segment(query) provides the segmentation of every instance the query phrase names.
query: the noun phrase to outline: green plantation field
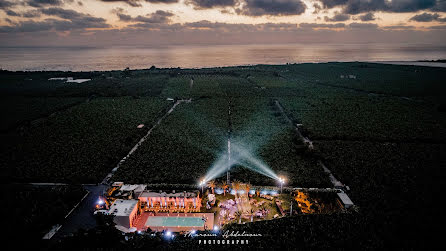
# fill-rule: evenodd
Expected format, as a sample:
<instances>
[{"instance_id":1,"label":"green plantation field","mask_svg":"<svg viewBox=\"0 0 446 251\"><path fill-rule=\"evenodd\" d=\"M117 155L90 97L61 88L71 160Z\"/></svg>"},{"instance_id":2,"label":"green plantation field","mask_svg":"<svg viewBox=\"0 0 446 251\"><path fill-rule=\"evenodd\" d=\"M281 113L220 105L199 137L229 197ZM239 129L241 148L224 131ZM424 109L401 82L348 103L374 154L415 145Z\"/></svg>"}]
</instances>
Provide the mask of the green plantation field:
<instances>
[{"instance_id":1,"label":"green plantation field","mask_svg":"<svg viewBox=\"0 0 446 251\"><path fill-rule=\"evenodd\" d=\"M172 105L166 98L192 99L192 103L182 103L155 129L149 138L121 169L115 179L122 177L129 182L135 179L141 182L162 182L164 175L172 178L171 182L189 181L193 178L175 178L167 173L185 169L200 177L217 160L227 147L228 130L231 129L233 143L245 146L268 167L289 179L289 185L323 187L330 186L325 175L316 163L318 156L305 149L293 128L273 103L277 99L295 124L300 124L301 132L312 140L334 140L383 142L442 143L446 140L446 115L442 110L441 98L445 96L441 79L444 70L435 68L356 63L329 63L274 66L263 65L248 67L236 67L201 69L152 69L148 70L74 73L60 72L12 73L2 71L2 114L5 118L1 127L9 129L2 134L2 177L31 181L96 182L122 158L145 133L150 125ZM234 170L241 178L253 183L269 184L271 179L238 166ZM92 78L83 84L72 84L61 81L48 81L49 77ZM147 180L140 174L148 171L163 171ZM138 123L147 124L144 129L135 129ZM228 105L234 110L229 118Z\"/></svg>"},{"instance_id":2,"label":"green plantation field","mask_svg":"<svg viewBox=\"0 0 446 251\"><path fill-rule=\"evenodd\" d=\"M7 96L5 97L1 97L0 102L0 113L3 119L0 124L0 131L7 131L22 126L26 126L34 123L38 123L40 118L48 116L61 110L64 110L70 107L81 103L87 101L87 98L81 97L35 97L13 96Z\"/></svg>"},{"instance_id":3,"label":"green plantation field","mask_svg":"<svg viewBox=\"0 0 446 251\"><path fill-rule=\"evenodd\" d=\"M263 166L286 178L286 187L333 187L317 161L321 160L341 182L349 186L348 194L356 205L351 212L342 214L302 215L277 220L226 226L230 230L260 233L265 237L254 241L258 247L271 247L334 248L345 247L357 249L417 249L439 237L433 230L443 220L441 203L446 171L446 102L446 69L414 66L402 66L366 63L325 63L309 64L265 65L200 69L156 69L101 72L0 72L1 115L0 150L0 173L2 182L61 182L73 184L100 182L148 131L152 124L160 121L147 138L119 168L110 180L131 183L197 184L214 167L222 167L230 138L233 159L243 152L244 158L231 169L231 179L258 185L277 185L271 177L260 174L259 167ZM60 81L48 81L49 77L92 78L83 84L71 84ZM170 243L168 247L196 247L196 243L186 240ZM303 143L294 126L313 143L314 149ZM218 169L220 182L225 176L225 170ZM140 123L146 125L141 129L136 128ZM177 101L177 107L167 112ZM276 101L284 108L283 114Z\"/></svg>"},{"instance_id":4,"label":"green plantation field","mask_svg":"<svg viewBox=\"0 0 446 251\"><path fill-rule=\"evenodd\" d=\"M328 95L297 97L291 97L281 98L280 101L287 111L294 119L296 123L302 124L302 131L312 139L368 140L375 141L407 141L446 142L446 114L439 111L430 104L392 97L379 97L337 90Z\"/></svg>"},{"instance_id":5,"label":"green plantation field","mask_svg":"<svg viewBox=\"0 0 446 251\"><path fill-rule=\"evenodd\" d=\"M327 63L325 64L308 64L290 65L285 68L277 66L278 70L282 69L279 74L289 80L298 83L308 83L328 87L336 87L354 91L365 92L406 97L416 97L424 99L430 99L438 102L444 94L446 88L441 82L446 78L446 74L443 68L411 66L388 65L368 63Z\"/></svg>"},{"instance_id":6,"label":"green plantation field","mask_svg":"<svg viewBox=\"0 0 446 251\"><path fill-rule=\"evenodd\" d=\"M1 167L3 180L40 182L95 183L101 181L111 169L136 143L145 133L160 113L170 105L167 101L157 98L143 98L137 99L128 97L120 98L100 98L78 105L42 121L37 125L29 127L24 131L1 134L2 142L2 158ZM140 124L146 125L141 129L136 128Z\"/></svg>"},{"instance_id":7,"label":"green plantation field","mask_svg":"<svg viewBox=\"0 0 446 251\"><path fill-rule=\"evenodd\" d=\"M381 241L380 246L392 243L396 240L404 240L400 247L415 248L419 245L425 245L439 237L431 230L438 228L444 220L441 204L442 192L446 175L446 162L444 156L446 149L445 144L403 143L346 142L342 141L319 141L316 145L323 157L340 179L350 186L352 200L360 207L360 216L371 232L375 232L377 236L371 236ZM365 231L360 237L364 240L368 238Z\"/></svg>"},{"instance_id":8,"label":"green plantation field","mask_svg":"<svg viewBox=\"0 0 446 251\"><path fill-rule=\"evenodd\" d=\"M232 133L231 139L233 144L249 151L254 157L259 156L258 160L264 162L265 166L278 174L288 177L288 184L305 187L330 187L327 176L317 164L316 159L305 152L304 146L299 141L293 128L275 106L273 98L268 95L262 95L261 92L268 93L267 89L262 89L252 81L226 74L207 75L189 74L171 78L163 96L169 97L193 98L192 103L188 104L181 104L153 133L140 149L120 168L113 180L122 180L126 182L142 182L169 183L196 182L227 150L227 132L231 127ZM271 185L276 183L273 179L255 172L243 165L249 163L240 163L233 168L234 178L257 184ZM228 106L231 106L230 127L228 123ZM191 174L181 177L177 172ZM213 132L218 127L218 138ZM270 78L274 78L274 74L266 73ZM268 77L267 81L274 81ZM191 78L193 82L191 87Z\"/></svg>"},{"instance_id":9,"label":"green plantation field","mask_svg":"<svg viewBox=\"0 0 446 251\"><path fill-rule=\"evenodd\" d=\"M227 130L227 101L224 99L203 99L181 104L176 110L165 119L160 126L155 129L147 140L119 169L114 178L115 181L122 181L130 183L185 183L194 184L205 175L206 171L217 158L221 151L226 148Z\"/></svg>"},{"instance_id":10,"label":"green plantation field","mask_svg":"<svg viewBox=\"0 0 446 251\"><path fill-rule=\"evenodd\" d=\"M228 76L210 75L187 75L180 75L175 77L171 77L168 82L167 86L164 90L162 94L163 96L168 97L175 98L173 97L182 98L186 98L215 97L220 97L225 95L220 87L219 83Z\"/></svg>"},{"instance_id":11,"label":"green plantation field","mask_svg":"<svg viewBox=\"0 0 446 251\"><path fill-rule=\"evenodd\" d=\"M87 192L80 186L73 185L71 186L41 186L21 185L1 185L0 188L4 191L9 191L2 196L2 207L1 212L9 214L6 222L9 226L6 236L7 237L5 245L10 245L18 248L23 247L28 243L38 244L46 233L55 225L60 223L68 213L82 198ZM26 243L22 238L26 236Z\"/></svg>"},{"instance_id":12,"label":"green plantation field","mask_svg":"<svg viewBox=\"0 0 446 251\"><path fill-rule=\"evenodd\" d=\"M5 71L1 72L2 82L0 86L1 96L52 97L92 97L101 96L106 97L129 96L158 96L166 86L169 77L167 73L160 73L157 71L141 70L139 71L84 72L9 72ZM68 83L58 80L49 81L48 78L57 78L59 77L72 77L75 79L91 79L91 81L78 84L76 83Z\"/></svg>"},{"instance_id":13,"label":"green plantation field","mask_svg":"<svg viewBox=\"0 0 446 251\"><path fill-rule=\"evenodd\" d=\"M235 97L231 99L232 114L231 118L232 124L232 141L234 145L244 147L254 156L260 156L259 160L264 162L265 166L272 169L276 173L281 176L287 177L287 184L291 186L304 187L331 187L327 176L317 164L317 160L310 154L306 153L306 149L302 143L298 138L294 129L279 110L271 98L264 97L254 98L256 97L244 98ZM254 184L275 184L273 180L269 179L264 176L248 170L242 165L235 169L233 176L243 180L247 180Z\"/></svg>"},{"instance_id":14,"label":"green plantation field","mask_svg":"<svg viewBox=\"0 0 446 251\"><path fill-rule=\"evenodd\" d=\"M183 104L168 117L159 128L155 129L147 141L120 168L113 180L133 183L193 183L198 181L222 154L226 154L227 148L228 115L227 110L229 100L222 98L192 100L189 104ZM306 154L302 144L296 139L295 132L286 120L277 111L269 98L230 98L231 112L233 156L237 155L237 147L247 151L278 174L288 177L288 184L305 187L330 187L327 176L317 164L317 160ZM232 170L234 178L254 184L274 185L275 181L271 177L267 177L251 170L242 164L237 164ZM243 163L252 167L252 163Z\"/></svg>"}]
</instances>

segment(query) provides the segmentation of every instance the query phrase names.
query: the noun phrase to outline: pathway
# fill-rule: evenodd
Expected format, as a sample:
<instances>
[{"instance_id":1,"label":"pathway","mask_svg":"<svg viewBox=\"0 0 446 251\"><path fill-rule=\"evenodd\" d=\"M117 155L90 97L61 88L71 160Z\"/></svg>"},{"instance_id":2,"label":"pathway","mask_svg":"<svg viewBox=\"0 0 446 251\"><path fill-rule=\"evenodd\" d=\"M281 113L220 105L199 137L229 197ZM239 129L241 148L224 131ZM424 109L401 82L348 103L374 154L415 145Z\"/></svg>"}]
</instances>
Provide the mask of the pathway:
<instances>
[{"instance_id":1,"label":"pathway","mask_svg":"<svg viewBox=\"0 0 446 251\"><path fill-rule=\"evenodd\" d=\"M126 156L122 158L116 166L112 169L110 173L108 173L101 183L104 184L108 184L110 180L113 176L114 174L127 159L145 142L152 132L162 121L165 118L174 111L175 108L180 104L184 102L189 103L191 102L191 98L187 100L177 100L173 105L164 115L160 117L156 123L150 128L146 135L142 137L139 141L130 151Z\"/></svg>"}]
</instances>

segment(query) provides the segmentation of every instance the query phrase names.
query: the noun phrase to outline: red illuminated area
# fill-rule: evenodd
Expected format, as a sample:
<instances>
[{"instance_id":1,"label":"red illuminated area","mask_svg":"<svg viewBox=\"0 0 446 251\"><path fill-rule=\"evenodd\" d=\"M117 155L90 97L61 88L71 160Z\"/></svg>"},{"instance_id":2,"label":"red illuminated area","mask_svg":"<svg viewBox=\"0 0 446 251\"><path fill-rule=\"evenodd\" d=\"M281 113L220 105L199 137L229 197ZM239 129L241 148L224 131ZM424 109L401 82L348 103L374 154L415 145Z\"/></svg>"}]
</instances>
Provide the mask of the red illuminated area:
<instances>
[{"instance_id":1,"label":"red illuminated area","mask_svg":"<svg viewBox=\"0 0 446 251\"><path fill-rule=\"evenodd\" d=\"M171 193L163 192L156 192L146 191L141 193L138 198L141 203L141 208L146 211L165 212L199 212L201 207L201 199L198 192L178 192L172 191Z\"/></svg>"},{"instance_id":2,"label":"red illuminated area","mask_svg":"<svg viewBox=\"0 0 446 251\"><path fill-rule=\"evenodd\" d=\"M202 201L199 191L185 191L177 192L174 190L169 192L165 191L155 191L147 190L145 185L138 184L134 185L125 184L122 182L114 182L108 190L105 197L100 197L95 207L97 215L99 213L114 216L114 221L119 229L125 232L133 230L147 230L146 221L151 217L169 217L173 216L185 218L188 217L203 217L203 223L194 228L201 229L208 229L213 227L213 216L204 216L200 214L192 215L189 213L199 213L202 207ZM188 229L188 227L181 227L171 227L172 231ZM168 229L164 226L155 226L159 229Z\"/></svg>"}]
</instances>

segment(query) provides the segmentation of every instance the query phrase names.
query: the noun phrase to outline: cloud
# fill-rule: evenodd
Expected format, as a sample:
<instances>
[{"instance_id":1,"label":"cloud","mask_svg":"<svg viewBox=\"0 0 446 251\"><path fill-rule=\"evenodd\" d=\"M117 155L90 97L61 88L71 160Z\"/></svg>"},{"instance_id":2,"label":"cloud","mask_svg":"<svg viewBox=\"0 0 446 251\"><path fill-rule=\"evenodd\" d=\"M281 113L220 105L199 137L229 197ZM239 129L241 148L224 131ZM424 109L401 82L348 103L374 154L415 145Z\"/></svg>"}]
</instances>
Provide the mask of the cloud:
<instances>
[{"instance_id":1,"label":"cloud","mask_svg":"<svg viewBox=\"0 0 446 251\"><path fill-rule=\"evenodd\" d=\"M326 29L341 28L345 28L346 25L344 23L328 24L310 23L302 23L298 25L300 26L298 27L309 29Z\"/></svg>"},{"instance_id":2,"label":"cloud","mask_svg":"<svg viewBox=\"0 0 446 251\"><path fill-rule=\"evenodd\" d=\"M304 13L307 7L301 0L186 0L185 3L189 5L193 5L197 9L225 8L229 7L231 10L235 10L235 14L236 13L240 15L253 16L274 16L297 15ZM232 11L225 9L222 13L232 13Z\"/></svg>"},{"instance_id":3,"label":"cloud","mask_svg":"<svg viewBox=\"0 0 446 251\"><path fill-rule=\"evenodd\" d=\"M435 21L442 22L446 22L446 18L441 18L439 14L435 13L431 14L432 13L424 13L413 16L409 19L410 21L423 22L430 22Z\"/></svg>"},{"instance_id":4,"label":"cloud","mask_svg":"<svg viewBox=\"0 0 446 251\"><path fill-rule=\"evenodd\" d=\"M331 8L339 6L344 5L349 1L347 0L320 0L320 3L321 1L323 7L327 9L327 8Z\"/></svg>"},{"instance_id":5,"label":"cloud","mask_svg":"<svg viewBox=\"0 0 446 251\"><path fill-rule=\"evenodd\" d=\"M4 0L0 0L0 9L6 9L14 6L17 5L17 2L12 2Z\"/></svg>"},{"instance_id":6,"label":"cloud","mask_svg":"<svg viewBox=\"0 0 446 251\"><path fill-rule=\"evenodd\" d=\"M363 15L360 15L359 18L360 20L365 22L366 21L371 21L376 20L376 19L373 13L370 12Z\"/></svg>"},{"instance_id":7,"label":"cloud","mask_svg":"<svg viewBox=\"0 0 446 251\"><path fill-rule=\"evenodd\" d=\"M9 33L14 32L31 32L54 31L68 31L80 29L93 28L107 28L110 26L103 22L97 22L93 20L89 19L66 20L52 19L44 19L46 20L35 22L37 21L25 21L14 23L14 26L0 26L0 32L5 32Z\"/></svg>"},{"instance_id":8,"label":"cloud","mask_svg":"<svg viewBox=\"0 0 446 251\"><path fill-rule=\"evenodd\" d=\"M422 22L430 22L435 20L439 18L439 15L436 13L432 14L428 13L421 13L423 14L416 15L410 18L411 21Z\"/></svg>"},{"instance_id":9,"label":"cloud","mask_svg":"<svg viewBox=\"0 0 446 251\"><path fill-rule=\"evenodd\" d=\"M180 1L178 0L144 0L147 2L161 4L168 4L177 3Z\"/></svg>"},{"instance_id":10,"label":"cloud","mask_svg":"<svg viewBox=\"0 0 446 251\"><path fill-rule=\"evenodd\" d=\"M446 30L446 25L436 25L438 26L433 26L427 27L428 29L439 30Z\"/></svg>"},{"instance_id":11,"label":"cloud","mask_svg":"<svg viewBox=\"0 0 446 251\"><path fill-rule=\"evenodd\" d=\"M435 6L436 2L435 0L395 0L391 1L379 0L373 0L369 1L365 0L349 0L349 1L344 11L351 14L355 14L372 11L380 11L401 13L406 12L413 12L427 9L431 8Z\"/></svg>"},{"instance_id":12,"label":"cloud","mask_svg":"<svg viewBox=\"0 0 446 251\"><path fill-rule=\"evenodd\" d=\"M15 25L13 26L0 26L0 33L25 32L29 32L44 31L50 30L52 26L49 22L40 22L24 21L26 22L15 23Z\"/></svg>"},{"instance_id":13,"label":"cloud","mask_svg":"<svg viewBox=\"0 0 446 251\"><path fill-rule=\"evenodd\" d=\"M327 22L339 22L346 21L350 19L350 15L346 14L342 14L342 13L335 12L335 15L332 17L331 18L327 16L324 17L324 20Z\"/></svg>"},{"instance_id":14,"label":"cloud","mask_svg":"<svg viewBox=\"0 0 446 251\"><path fill-rule=\"evenodd\" d=\"M266 15L273 16L298 15L303 14L307 8L305 4L300 0L274 0L276 1L268 0L244 0L244 4L241 8L237 9L237 13L240 14L250 16L264 16Z\"/></svg>"},{"instance_id":15,"label":"cloud","mask_svg":"<svg viewBox=\"0 0 446 251\"><path fill-rule=\"evenodd\" d=\"M412 12L426 9L434 7L436 4L436 0L394 0L388 2L386 1L388 9L393 12Z\"/></svg>"},{"instance_id":16,"label":"cloud","mask_svg":"<svg viewBox=\"0 0 446 251\"><path fill-rule=\"evenodd\" d=\"M58 7L51 7L53 8L42 9L40 10L42 14L44 14L50 16L54 16L59 17L63 19L76 19L84 17L90 17L90 16L73 10L60 8Z\"/></svg>"},{"instance_id":17,"label":"cloud","mask_svg":"<svg viewBox=\"0 0 446 251\"><path fill-rule=\"evenodd\" d=\"M311 14L315 14L319 13L319 12L322 8L322 6L317 3L313 3L313 8L315 9L313 13Z\"/></svg>"},{"instance_id":18,"label":"cloud","mask_svg":"<svg viewBox=\"0 0 446 251\"><path fill-rule=\"evenodd\" d=\"M433 11L446 12L446 1L444 0L437 0L437 1L436 5L432 8L430 9Z\"/></svg>"},{"instance_id":19,"label":"cloud","mask_svg":"<svg viewBox=\"0 0 446 251\"><path fill-rule=\"evenodd\" d=\"M96 28L108 28L111 26L107 24L105 19L91 16L92 15L77 12L73 10L64 9L57 7L53 7L49 8L36 10L31 11L20 14L22 16L36 16L43 14L47 16L51 16L60 18L61 19L48 18L41 21L23 21L11 23L13 26L2 26L0 30L2 32L29 32L48 31L52 30L57 31L68 31L81 29Z\"/></svg>"},{"instance_id":20,"label":"cloud","mask_svg":"<svg viewBox=\"0 0 446 251\"><path fill-rule=\"evenodd\" d=\"M186 4L195 6L196 9L207 9L217 7L233 7L237 5L238 4L238 0L186 0L185 2Z\"/></svg>"},{"instance_id":21,"label":"cloud","mask_svg":"<svg viewBox=\"0 0 446 251\"><path fill-rule=\"evenodd\" d=\"M249 24L233 24L217 22L213 22L206 20L201 20L201 21L185 23L182 27L189 29L197 29L201 30L205 29L208 30L233 31L235 32L246 31L255 29L255 25Z\"/></svg>"},{"instance_id":22,"label":"cloud","mask_svg":"<svg viewBox=\"0 0 446 251\"><path fill-rule=\"evenodd\" d=\"M133 7L142 7L141 2L146 2L158 4L170 4L177 3L180 1L178 0L101 0L99 1L106 2L122 2L127 4Z\"/></svg>"},{"instance_id":23,"label":"cloud","mask_svg":"<svg viewBox=\"0 0 446 251\"><path fill-rule=\"evenodd\" d=\"M162 30L166 30L173 31L171 30L182 31L209 31L221 33L244 33L251 32L249 33L264 32L284 32L295 31L299 30L297 24L287 23L273 23L251 24L236 24L217 22L213 22L206 20L203 20L195 22L189 22L182 24L177 23L173 24L165 24L143 23L131 24L125 29L131 29L135 28L137 29Z\"/></svg>"},{"instance_id":24,"label":"cloud","mask_svg":"<svg viewBox=\"0 0 446 251\"><path fill-rule=\"evenodd\" d=\"M119 20L125 22L149 23L154 24L168 23L170 22L170 18L174 16L174 14L170 12L166 11L158 10L156 12L145 15L147 16L142 16L140 15L135 17L125 14L123 9L119 8L112 11L114 13L118 16Z\"/></svg>"},{"instance_id":25,"label":"cloud","mask_svg":"<svg viewBox=\"0 0 446 251\"><path fill-rule=\"evenodd\" d=\"M109 46L125 45L130 46L134 45L139 46L143 45L158 46L175 45L234 44L265 43L269 44L278 43L355 43L377 42L390 43L403 42L444 44L444 31L446 26L436 26L432 28L418 29L403 26L397 27L378 27L374 24L362 26L355 25L349 26L343 23L295 24L288 23L240 24L218 23L207 21L202 21L190 23L170 23L166 24L158 23L128 23L129 26L118 29L78 29L68 20L63 20L48 19L40 22L24 23L19 27L15 28L17 23L6 26L0 26L0 39L3 45L20 46ZM42 32L22 32L21 31L34 31L43 30ZM70 32L54 32L60 30L67 30Z\"/></svg>"},{"instance_id":26,"label":"cloud","mask_svg":"<svg viewBox=\"0 0 446 251\"><path fill-rule=\"evenodd\" d=\"M27 0L26 3L30 6L35 7L39 7L56 6L60 6L64 4L64 1L60 0Z\"/></svg>"},{"instance_id":27,"label":"cloud","mask_svg":"<svg viewBox=\"0 0 446 251\"><path fill-rule=\"evenodd\" d=\"M22 16L20 14L12 10L6 10L6 14L9 16Z\"/></svg>"},{"instance_id":28,"label":"cloud","mask_svg":"<svg viewBox=\"0 0 446 251\"><path fill-rule=\"evenodd\" d=\"M40 17L41 15L41 14L40 10L31 10L24 12L19 13L9 9L4 12L9 16L12 16L28 18Z\"/></svg>"},{"instance_id":29,"label":"cloud","mask_svg":"<svg viewBox=\"0 0 446 251\"><path fill-rule=\"evenodd\" d=\"M257 25L261 30L266 31L294 31L298 29L298 25L297 24L287 23L264 23L266 24L261 24Z\"/></svg>"},{"instance_id":30,"label":"cloud","mask_svg":"<svg viewBox=\"0 0 446 251\"><path fill-rule=\"evenodd\" d=\"M438 9L438 11L446 11L446 4L444 0L391 0L393 1L385 0L319 0L324 8L328 9L336 7L341 7L343 11L341 12L348 14L358 14L362 13L375 11L392 12L400 13L409 12L415 12L421 10L434 9Z\"/></svg>"},{"instance_id":31,"label":"cloud","mask_svg":"<svg viewBox=\"0 0 446 251\"><path fill-rule=\"evenodd\" d=\"M354 29L377 29L378 27L378 25L373 23L350 23L348 26L349 28Z\"/></svg>"},{"instance_id":32,"label":"cloud","mask_svg":"<svg viewBox=\"0 0 446 251\"><path fill-rule=\"evenodd\" d=\"M21 16L26 18L30 18L39 17L41 16L41 12L38 10L31 10L21 13Z\"/></svg>"},{"instance_id":33,"label":"cloud","mask_svg":"<svg viewBox=\"0 0 446 251\"><path fill-rule=\"evenodd\" d=\"M410 30L415 28L414 26L406 25L389 25L391 26L386 26L380 27L381 29L390 30Z\"/></svg>"},{"instance_id":34,"label":"cloud","mask_svg":"<svg viewBox=\"0 0 446 251\"><path fill-rule=\"evenodd\" d=\"M141 7L142 5L140 4L141 0L100 0L103 2L122 2L127 4L133 7Z\"/></svg>"}]
</instances>

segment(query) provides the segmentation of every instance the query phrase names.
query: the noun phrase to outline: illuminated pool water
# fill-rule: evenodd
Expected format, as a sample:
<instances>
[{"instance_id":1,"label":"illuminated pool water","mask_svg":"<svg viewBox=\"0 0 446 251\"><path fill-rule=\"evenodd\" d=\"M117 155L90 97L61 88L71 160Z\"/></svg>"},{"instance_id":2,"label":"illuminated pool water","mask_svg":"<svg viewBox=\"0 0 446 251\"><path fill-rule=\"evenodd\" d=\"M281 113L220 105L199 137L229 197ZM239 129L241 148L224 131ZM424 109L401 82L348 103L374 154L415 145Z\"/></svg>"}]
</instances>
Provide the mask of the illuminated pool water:
<instances>
[{"instance_id":1,"label":"illuminated pool water","mask_svg":"<svg viewBox=\"0 0 446 251\"><path fill-rule=\"evenodd\" d=\"M204 226L204 222L202 218L200 217L175 217L155 216L150 216L146 222L146 226L159 227L179 227L177 226L184 227L202 227Z\"/></svg>"}]
</instances>

